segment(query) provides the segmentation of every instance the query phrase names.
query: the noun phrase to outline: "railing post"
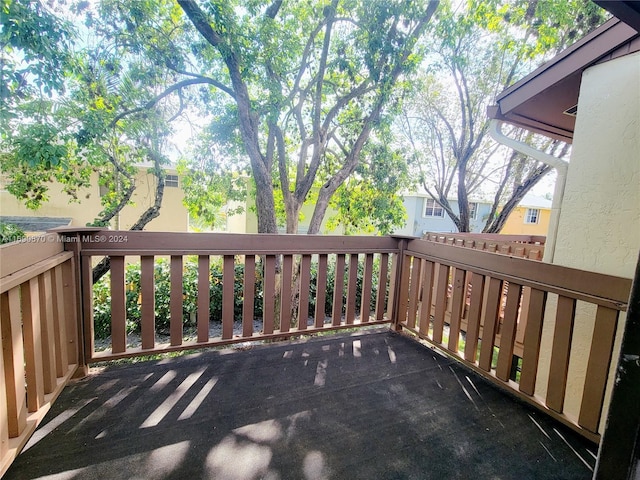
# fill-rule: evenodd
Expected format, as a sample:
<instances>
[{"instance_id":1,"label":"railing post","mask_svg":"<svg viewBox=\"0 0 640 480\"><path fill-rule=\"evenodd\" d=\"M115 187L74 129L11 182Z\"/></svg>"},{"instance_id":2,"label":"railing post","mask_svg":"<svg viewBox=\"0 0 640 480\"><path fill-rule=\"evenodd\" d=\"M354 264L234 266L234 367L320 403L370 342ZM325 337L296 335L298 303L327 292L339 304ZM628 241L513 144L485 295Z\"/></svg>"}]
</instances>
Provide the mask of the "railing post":
<instances>
[{"instance_id":1,"label":"railing post","mask_svg":"<svg viewBox=\"0 0 640 480\"><path fill-rule=\"evenodd\" d=\"M401 330L399 314L400 310L401 295L402 285L406 267L404 260L405 253L409 240L415 239L418 237L408 236L400 236L392 235L392 238L396 240L398 244L398 248L397 259L394 263L395 267L391 274L390 295L394 296L389 300L392 305L392 311L390 316L392 329L399 332Z\"/></svg>"},{"instance_id":2,"label":"railing post","mask_svg":"<svg viewBox=\"0 0 640 480\"><path fill-rule=\"evenodd\" d=\"M83 302L83 287L81 264L82 235L93 233L101 230L96 228L60 228L49 231L59 235L60 240L64 243L64 250L73 252L73 258L70 279L65 279L65 282L69 281L73 290L76 326L76 341L77 357L75 360L78 366L73 378L81 378L88 375L88 365L85 347L84 309Z\"/></svg>"}]
</instances>

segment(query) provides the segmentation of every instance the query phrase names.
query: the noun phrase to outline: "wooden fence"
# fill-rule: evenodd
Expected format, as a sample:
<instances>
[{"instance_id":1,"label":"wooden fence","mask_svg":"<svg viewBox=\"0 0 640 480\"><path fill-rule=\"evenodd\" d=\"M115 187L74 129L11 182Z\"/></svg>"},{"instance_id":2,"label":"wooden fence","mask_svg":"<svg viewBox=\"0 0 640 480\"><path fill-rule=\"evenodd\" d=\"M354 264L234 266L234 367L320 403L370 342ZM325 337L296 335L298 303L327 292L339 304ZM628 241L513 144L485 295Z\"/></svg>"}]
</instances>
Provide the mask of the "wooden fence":
<instances>
[{"instance_id":1,"label":"wooden fence","mask_svg":"<svg viewBox=\"0 0 640 480\"><path fill-rule=\"evenodd\" d=\"M88 363L124 357L267 339L379 324L390 323L392 317L394 260L398 253L397 241L390 237L349 237L341 236L202 234L105 231L89 235L78 235L82 268L85 349ZM93 259L110 256L111 339L108 348L97 348L94 331L94 303L91 286ZM168 259L170 266L169 339L157 338L155 311L156 294L154 268L160 258ZM139 265L140 283L140 344L127 340L127 307L125 269L127 263ZM185 328L183 274L187 260L197 264L197 309L192 330ZM222 266L222 307L219 332L210 332L210 314L212 282L217 280L209 274L213 262ZM238 297L242 297L241 319L236 318L234 308ZM261 314L255 315L256 295L261 295ZM256 281L261 283L260 292L255 289ZM327 291L333 292L327 299Z\"/></svg>"},{"instance_id":2,"label":"wooden fence","mask_svg":"<svg viewBox=\"0 0 640 480\"><path fill-rule=\"evenodd\" d=\"M424 240L480 250L507 255L527 258L531 260L542 260L544 253L544 247L546 240L546 236L518 235L486 234L476 233L440 233L428 232L422 237Z\"/></svg>"},{"instance_id":3,"label":"wooden fence","mask_svg":"<svg viewBox=\"0 0 640 480\"><path fill-rule=\"evenodd\" d=\"M64 245L57 235L44 235L0 247L1 262L0 269L0 299L2 346L3 351L0 357L0 442L0 476L4 473L25 444L54 401L77 369L79 361L77 319L77 298L74 257L72 252L64 251Z\"/></svg>"},{"instance_id":4,"label":"wooden fence","mask_svg":"<svg viewBox=\"0 0 640 480\"><path fill-rule=\"evenodd\" d=\"M626 309L631 280L522 259L418 240L410 240L403 249L397 310L397 328L410 331L460 360L481 374L572 427L587 437L597 442L605 392L607 386L619 314ZM565 410L565 397L570 363L581 363L576 369L586 372L578 418L570 417ZM581 308L580 323L593 326L588 344L589 354L583 358L572 343L578 301L594 308ZM550 333L549 350L543 351L541 347L545 328ZM545 386L536 383L540 375L545 377ZM593 311L593 318L584 319L585 311Z\"/></svg>"}]
</instances>

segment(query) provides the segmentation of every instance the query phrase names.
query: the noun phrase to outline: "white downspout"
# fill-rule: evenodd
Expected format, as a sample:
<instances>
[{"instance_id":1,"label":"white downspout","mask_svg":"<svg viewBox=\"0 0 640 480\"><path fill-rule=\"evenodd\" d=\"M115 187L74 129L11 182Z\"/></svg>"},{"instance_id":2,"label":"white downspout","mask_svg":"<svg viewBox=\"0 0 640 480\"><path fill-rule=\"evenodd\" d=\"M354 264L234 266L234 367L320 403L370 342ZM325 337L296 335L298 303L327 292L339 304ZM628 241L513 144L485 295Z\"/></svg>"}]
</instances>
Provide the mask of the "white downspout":
<instances>
[{"instance_id":1,"label":"white downspout","mask_svg":"<svg viewBox=\"0 0 640 480\"><path fill-rule=\"evenodd\" d=\"M553 262L558 227L565 186L568 167L568 162L538 150L522 142L513 139L503 134L501 130L502 122L493 118L490 122L489 132L491 137L499 143L511 148L521 153L553 167L557 172L557 176L552 203L550 223L545 246L543 261L549 263Z\"/></svg>"}]
</instances>

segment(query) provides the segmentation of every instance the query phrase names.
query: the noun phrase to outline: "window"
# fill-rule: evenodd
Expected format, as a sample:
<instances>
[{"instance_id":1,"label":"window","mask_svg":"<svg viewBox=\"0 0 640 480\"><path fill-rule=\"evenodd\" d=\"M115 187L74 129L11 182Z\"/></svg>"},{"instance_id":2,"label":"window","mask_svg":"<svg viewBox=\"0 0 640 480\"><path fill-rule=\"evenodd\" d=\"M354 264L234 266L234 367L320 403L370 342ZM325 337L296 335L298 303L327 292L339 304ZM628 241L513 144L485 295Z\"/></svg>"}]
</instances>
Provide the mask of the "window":
<instances>
[{"instance_id":1,"label":"window","mask_svg":"<svg viewBox=\"0 0 640 480\"><path fill-rule=\"evenodd\" d=\"M477 215L478 206L478 202L469 202L468 214L470 220L475 220Z\"/></svg>"},{"instance_id":2,"label":"window","mask_svg":"<svg viewBox=\"0 0 640 480\"><path fill-rule=\"evenodd\" d=\"M167 187L171 187L175 188L179 187L178 175L166 175L165 182L165 186Z\"/></svg>"},{"instance_id":3,"label":"window","mask_svg":"<svg viewBox=\"0 0 640 480\"><path fill-rule=\"evenodd\" d=\"M444 210L442 206L436 201L432 199L425 199L425 203L424 216L427 217L444 217Z\"/></svg>"},{"instance_id":4,"label":"window","mask_svg":"<svg viewBox=\"0 0 640 480\"><path fill-rule=\"evenodd\" d=\"M527 210L524 223L527 224L537 224L539 220L539 213L540 213L539 209L527 209Z\"/></svg>"}]
</instances>

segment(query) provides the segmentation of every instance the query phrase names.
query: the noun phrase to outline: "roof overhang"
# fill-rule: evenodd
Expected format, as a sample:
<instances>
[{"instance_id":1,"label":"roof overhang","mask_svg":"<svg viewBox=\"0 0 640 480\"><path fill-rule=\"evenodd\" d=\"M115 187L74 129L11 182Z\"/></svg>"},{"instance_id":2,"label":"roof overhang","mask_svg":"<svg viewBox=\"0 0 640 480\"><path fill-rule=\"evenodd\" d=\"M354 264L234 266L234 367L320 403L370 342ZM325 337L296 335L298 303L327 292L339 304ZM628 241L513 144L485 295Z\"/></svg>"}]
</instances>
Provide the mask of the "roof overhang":
<instances>
[{"instance_id":1,"label":"roof overhang","mask_svg":"<svg viewBox=\"0 0 640 480\"><path fill-rule=\"evenodd\" d=\"M592 0L594 3L607 10L616 17L633 28L640 33L640 2L637 0Z\"/></svg>"},{"instance_id":2,"label":"roof overhang","mask_svg":"<svg viewBox=\"0 0 640 480\"><path fill-rule=\"evenodd\" d=\"M577 105L580 86L583 71L593 65L640 50L640 33L626 23L617 18L611 18L607 22L507 89L497 96L495 105L488 108L488 116L550 137L571 143L575 124L575 114L569 114ZM640 11L636 16L640 21ZM609 4L619 2L602 2Z\"/></svg>"}]
</instances>

